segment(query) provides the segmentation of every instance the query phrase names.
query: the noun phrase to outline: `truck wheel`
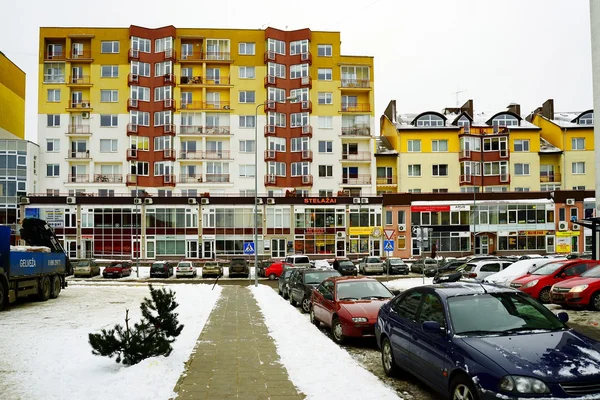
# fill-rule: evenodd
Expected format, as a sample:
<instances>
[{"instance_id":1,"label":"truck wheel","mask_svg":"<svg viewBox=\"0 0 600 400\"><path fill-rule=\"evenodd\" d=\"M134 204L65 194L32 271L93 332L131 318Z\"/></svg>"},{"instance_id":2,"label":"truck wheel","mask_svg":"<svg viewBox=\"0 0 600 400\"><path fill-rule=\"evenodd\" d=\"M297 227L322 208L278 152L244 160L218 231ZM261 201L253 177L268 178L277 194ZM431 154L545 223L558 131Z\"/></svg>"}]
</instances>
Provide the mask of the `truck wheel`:
<instances>
[{"instance_id":1,"label":"truck wheel","mask_svg":"<svg viewBox=\"0 0 600 400\"><path fill-rule=\"evenodd\" d=\"M51 284L50 279L46 276L45 276L40 280L40 285L38 291L38 297L41 302L46 301L50 298L51 292Z\"/></svg>"},{"instance_id":2,"label":"truck wheel","mask_svg":"<svg viewBox=\"0 0 600 400\"><path fill-rule=\"evenodd\" d=\"M3 282L0 281L0 311L4 310L8 303L7 296L7 290Z\"/></svg>"},{"instance_id":3,"label":"truck wheel","mask_svg":"<svg viewBox=\"0 0 600 400\"><path fill-rule=\"evenodd\" d=\"M60 277L56 275L52 278L52 282L51 289L52 287L50 298L54 299L58 297L61 291L61 284Z\"/></svg>"}]
</instances>

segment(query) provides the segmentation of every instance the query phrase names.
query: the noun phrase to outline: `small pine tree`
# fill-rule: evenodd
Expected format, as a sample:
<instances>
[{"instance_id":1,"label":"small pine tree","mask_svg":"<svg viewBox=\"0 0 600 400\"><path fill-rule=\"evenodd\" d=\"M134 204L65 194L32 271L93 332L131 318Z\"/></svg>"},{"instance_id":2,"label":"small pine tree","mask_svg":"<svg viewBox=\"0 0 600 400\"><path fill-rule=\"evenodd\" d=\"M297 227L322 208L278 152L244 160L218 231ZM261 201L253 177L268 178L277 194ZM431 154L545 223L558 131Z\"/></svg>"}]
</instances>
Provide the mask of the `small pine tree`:
<instances>
[{"instance_id":1,"label":"small pine tree","mask_svg":"<svg viewBox=\"0 0 600 400\"><path fill-rule=\"evenodd\" d=\"M151 299L145 298L140 307L142 314L142 320L130 329L128 311L126 309L125 327L118 324L112 329L102 329L100 334L89 334L89 342L93 349L91 354L110 357L116 356L116 363L122 362L127 365L134 365L147 358L160 355L169 356L172 350L171 345L180 334L184 326L180 325L177 318L178 314L174 312L178 305L173 291L162 288L158 290L149 285Z\"/></svg>"}]
</instances>

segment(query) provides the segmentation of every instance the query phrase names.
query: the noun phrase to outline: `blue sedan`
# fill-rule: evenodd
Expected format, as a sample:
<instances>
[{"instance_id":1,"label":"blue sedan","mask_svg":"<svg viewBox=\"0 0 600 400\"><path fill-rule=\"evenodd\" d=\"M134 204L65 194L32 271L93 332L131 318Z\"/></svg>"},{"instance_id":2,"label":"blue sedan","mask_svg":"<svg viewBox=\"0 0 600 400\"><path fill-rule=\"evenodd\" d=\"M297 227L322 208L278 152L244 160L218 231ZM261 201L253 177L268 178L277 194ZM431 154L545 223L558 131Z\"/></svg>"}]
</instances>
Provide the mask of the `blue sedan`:
<instances>
[{"instance_id":1,"label":"blue sedan","mask_svg":"<svg viewBox=\"0 0 600 400\"><path fill-rule=\"evenodd\" d=\"M563 312L555 315L539 302L526 294L510 288L467 282L456 282L444 284L416 287L405 291L380 308L375 330L378 345L381 350L383 369L390 377L402 371L409 371L438 392L454 400L519 399L536 398L600 399L600 343L567 328L568 315Z\"/></svg>"}]
</instances>

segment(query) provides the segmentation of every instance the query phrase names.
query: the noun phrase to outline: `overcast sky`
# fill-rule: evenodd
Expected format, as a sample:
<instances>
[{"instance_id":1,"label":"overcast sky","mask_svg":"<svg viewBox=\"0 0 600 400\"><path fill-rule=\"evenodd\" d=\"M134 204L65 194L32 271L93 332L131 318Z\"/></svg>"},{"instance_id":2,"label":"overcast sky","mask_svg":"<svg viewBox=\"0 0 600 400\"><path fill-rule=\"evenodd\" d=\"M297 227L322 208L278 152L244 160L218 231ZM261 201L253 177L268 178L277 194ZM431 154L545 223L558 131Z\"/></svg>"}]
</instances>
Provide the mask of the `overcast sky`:
<instances>
[{"instance_id":1,"label":"overcast sky","mask_svg":"<svg viewBox=\"0 0 600 400\"><path fill-rule=\"evenodd\" d=\"M554 98L556 111L578 111L592 108L591 60L588 1L580 0L331 0L307 0L295 2L284 0L223 0L212 3L189 0L106 0L86 2L69 0L51 2L38 0L3 0L1 5L0 50L27 73L27 139L36 141L38 39L40 26L82 26L127 27L132 24L153 28L168 25L177 27L230 28L260 29L269 26L280 29L306 28L341 32L342 53L350 55L371 55L375 57L375 114L378 119L391 99L397 100L398 111L406 113L439 110L473 98L476 110L494 112L503 110L510 103L519 103L524 115L549 98Z\"/></svg>"}]
</instances>

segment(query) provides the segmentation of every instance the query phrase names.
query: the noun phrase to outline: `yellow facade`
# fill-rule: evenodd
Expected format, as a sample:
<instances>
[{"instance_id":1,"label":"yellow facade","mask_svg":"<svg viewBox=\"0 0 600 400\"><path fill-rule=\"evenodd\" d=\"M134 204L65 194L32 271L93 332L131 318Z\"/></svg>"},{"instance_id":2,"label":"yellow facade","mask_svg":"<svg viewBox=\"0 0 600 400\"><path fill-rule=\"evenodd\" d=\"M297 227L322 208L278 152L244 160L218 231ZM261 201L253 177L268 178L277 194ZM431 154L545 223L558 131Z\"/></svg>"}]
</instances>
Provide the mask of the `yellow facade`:
<instances>
[{"instance_id":1,"label":"yellow facade","mask_svg":"<svg viewBox=\"0 0 600 400\"><path fill-rule=\"evenodd\" d=\"M539 130L520 129L518 130L515 129L510 131L509 139L510 161L509 169L511 174L510 191L520 190L535 191L540 191L540 158L538 153L540 149L540 135ZM529 145L529 151L519 151L515 146L515 141L527 141ZM522 171L523 166L528 166L529 171L525 174L517 175L517 163Z\"/></svg>"},{"instance_id":2,"label":"yellow facade","mask_svg":"<svg viewBox=\"0 0 600 400\"><path fill-rule=\"evenodd\" d=\"M5 138L16 138L25 139L25 73L20 69L1 52L0 54L0 137Z\"/></svg>"}]
</instances>

